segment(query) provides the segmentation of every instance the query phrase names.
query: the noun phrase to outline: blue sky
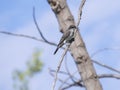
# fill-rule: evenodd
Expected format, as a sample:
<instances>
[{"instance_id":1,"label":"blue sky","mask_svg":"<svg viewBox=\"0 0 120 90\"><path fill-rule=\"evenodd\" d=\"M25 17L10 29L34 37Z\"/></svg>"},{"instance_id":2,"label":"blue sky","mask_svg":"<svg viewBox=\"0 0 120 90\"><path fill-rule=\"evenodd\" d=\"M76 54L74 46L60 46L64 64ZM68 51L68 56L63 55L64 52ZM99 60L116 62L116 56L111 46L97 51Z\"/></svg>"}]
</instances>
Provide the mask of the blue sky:
<instances>
[{"instance_id":1,"label":"blue sky","mask_svg":"<svg viewBox=\"0 0 120 90\"><path fill-rule=\"evenodd\" d=\"M25 68L25 63L30 57L32 53L36 47L40 49L43 53L41 58L44 64L44 66L43 70L41 74L37 74L36 77L33 77L29 85L30 86L30 90L50 90L52 83L53 79L50 75L48 71L48 67L55 69L56 69L58 63L60 58L63 51L61 49L56 55L52 55L56 47L29 39L15 37L6 35L0 34L0 90L13 90L12 85L13 84L12 79L12 72L16 69L24 70ZM79 26L81 34L85 42L88 51L90 55L96 51L103 48L110 47L116 47L120 48L120 17L119 19L120 13L120 0L87 0L87 1L83 10L83 13L81 23ZM50 8L50 6L48 5L46 0L10 0L12 1L6 0L1 0L0 3L0 30L2 31L6 31L23 34L30 35L40 38L33 21L32 14L32 6L34 5L36 8L36 15L38 23L45 37L49 40L58 43L59 40L62 34L59 31L59 27L55 16ZM120 60L119 62L120 51L106 51L96 55L96 56L92 58L101 62L109 65L120 70ZM101 79L101 82L103 86L104 90L119 90L120 86L119 85L120 81L115 79ZM74 15L75 19L76 20L77 20L78 10L80 2L79 0L73 1L75 0L67 0L73 15ZM68 66L70 66L71 72L74 72L76 68L72 59L70 55L68 55ZM108 70L95 65L97 73L115 73ZM58 86L61 84L57 82ZM76 90L80 90L77 87ZM73 90L73 88L69 89Z\"/></svg>"}]
</instances>

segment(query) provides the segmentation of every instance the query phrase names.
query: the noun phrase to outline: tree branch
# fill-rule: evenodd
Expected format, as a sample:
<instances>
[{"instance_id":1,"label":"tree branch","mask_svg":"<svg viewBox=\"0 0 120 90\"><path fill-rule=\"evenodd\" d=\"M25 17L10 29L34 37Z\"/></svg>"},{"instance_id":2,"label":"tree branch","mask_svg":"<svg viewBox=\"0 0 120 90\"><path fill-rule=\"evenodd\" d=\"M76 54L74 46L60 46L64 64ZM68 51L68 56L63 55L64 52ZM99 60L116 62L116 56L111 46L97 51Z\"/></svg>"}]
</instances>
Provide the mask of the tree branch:
<instances>
[{"instance_id":1,"label":"tree branch","mask_svg":"<svg viewBox=\"0 0 120 90\"><path fill-rule=\"evenodd\" d=\"M82 82L82 80L79 80L79 81L73 81L73 83L71 84L70 83L68 84L68 82L67 82L69 79L74 77L74 75L76 72L72 74L71 74L71 76L69 76L70 77L64 80L62 80L62 85L59 87L59 90L64 90L69 88L73 86L78 86L77 84L79 83L80 84L79 86L81 85L81 87L84 87L84 85L80 83ZM120 75L117 74L101 74L96 76L97 76L99 79L103 79L103 78L116 78L116 79L120 79ZM102 66L100 62L94 60L93 62L99 65L100 64L102 67L107 66L107 69L110 69L111 70L111 68L112 68L112 70L114 70L116 72L116 69L113 68L109 66L105 65L103 66L103 65ZM66 72L59 71L59 73L61 73L61 74L70 75L67 73ZM63 85L66 84L67 86L64 87L64 88L62 88ZM53 69L52 72L55 72ZM118 72L120 71L117 70ZM97 63L96 62L97 62ZM105 67L106 68L106 67ZM109 67L110 67L110 68ZM61 88L62 88L62 89Z\"/></svg>"},{"instance_id":2,"label":"tree branch","mask_svg":"<svg viewBox=\"0 0 120 90\"><path fill-rule=\"evenodd\" d=\"M109 66L99 62L95 60L92 60L93 62L99 65L108 69L116 72L120 74L120 71L113 68Z\"/></svg>"},{"instance_id":3,"label":"tree branch","mask_svg":"<svg viewBox=\"0 0 120 90\"><path fill-rule=\"evenodd\" d=\"M85 85L81 84L82 80L76 81L71 84L69 83L68 85L68 81L67 83L64 79L64 82L62 79L62 83L66 84L68 86L62 87L64 88L60 87L59 90L63 90L64 90L69 88L73 86L77 86L84 87L84 86ZM113 78L120 79L120 75L116 74L100 74L97 76L99 79L108 78ZM68 73L64 72L60 72L58 73L67 74L68 76ZM55 72L53 69L52 72ZM72 75L73 75L73 74L72 73ZM79 84L80 84L80 85L79 86ZM61 89L61 88L62 88L63 89Z\"/></svg>"},{"instance_id":4,"label":"tree branch","mask_svg":"<svg viewBox=\"0 0 120 90\"><path fill-rule=\"evenodd\" d=\"M63 71L59 71L58 73L66 75L68 75L68 73ZM51 69L48 70L52 73L53 71L55 74L55 70Z\"/></svg>"},{"instance_id":5,"label":"tree branch","mask_svg":"<svg viewBox=\"0 0 120 90\"><path fill-rule=\"evenodd\" d=\"M74 77L73 76L79 71L77 71L72 74L71 75L69 68L68 70L67 62L67 58L65 61L65 68L68 74L70 79L71 79L71 81L75 82Z\"/></svg>"},{"instance_id":6,"label":"tree branch","mask_svg":"<svg viewBox=\"0 0 120 90\"><path fill-rule=\"evenodd\" d=\"M58 45L54 43L47 40L42 33L41 30L38 25L35 14L35 7L33 5L33 19L36 27L42 39L47 43L51 45L53 45L57 46Z\"/></svg>"},{"instance_id":7,"label":"tree branch","mask_svg":"<svg viewBox=\"0 0 120 90\"><path fill-rule=\"evenodd\" d=\"M113 48L106 48L100 49L95 52L91 55L91 59L92 58L96 55L104 51L112 50L119 51L120 51L120 48L118 47L119 48L115 47Z\"/></svg>"},{"instance_id":8,"label":"tree branch","mask_svg":"<svg viewBox=\"0 0 120 90\"><path fill-rule=\"evenodd\" d=\"M51 72L56 72L56 71L49 68L49 71L50 75L54 77L54 74ZM62 83L67 84L65 85L69 85L71 84L67 82L63 82L65 81L59 78L57 79ZM66 72L60 71L58 72L62 74L68 75Z\"/></svg>"},{"instance_id":9,"label":"tree branch","mask_svg":"<svg viewBox=\"0 0 120 90\"><path fill-rule=\"evenodd\" d=\"M45 43L49 44L50 45L57 46L57 44L53 43L54 42L49 43L41 39L39 39L36 37L27 35L21 34L17 34L9 32L4 31L0 31L1 34L4 34L13 36L26 38L31 39ZM62 49L64 49L63 46Z\"/></svg>"},{"instance_id":10,"label":"tree branch","mask_svg":"<svg viewBox=\"0 0 120 90\"><path fill-rule=\"evenodd\" d=\"M64 58L66 54L68 49L70 46L71 45L68 45L65 50L63 54L59 63L56 71L54 80L52 88L52 90L56 89L55 88L55 87L57 80L57 75L59 71Z\"/></svg>"},{"instance_id":11,"label":"tree branch","mask_svg":"<svg viewBox=\"0 0 120 90\"><path fill-rule=\"evenodd\" d=\"M63 87L67 89L68 88L77 84L78 86L85 87L83 86L85 85L81 84L82 80L79 80L79 82L77 81L73 81L75 82L71 84L67 82L71 77L69 76L69 77L64 80L63 80L59 78L58 79L62 84L59 88L58 90L64 90L62 89L61 89L64 84L66 84L66 87ZM49 71L50 75L54 77L54 74L51 72L54 72L55 74L56 71L49 68ZM70 75L67 73L63 71L61 71L57 72L61 74ZM75 72L71 75L73 75L72 78L76 72Z\"/></svg>"},{"instance_id":12,"label":"tree branch","mask_svg":"<svg viewBox=\"0 0 120 90\"><path fill-rule=\"evenodd\" d=\"M120 79L120 75L116 74L101 74L97 76L99 79L108 78L113 78ZM79 83L83 81L81 80L78 81L73 83L69 85L64 87L65 88L63 88L59 90L64 90L69 88L73 86L79 86L79 84L80 84L82 83ZM84 85L82 86L83 87L84 87ZM80 86L80 87L81 87L81 86Z\"/></svg>"},{"instance_id":13,"label":"tree branch","mask_svg":"<svg viewBox=\"0 0 120 90\"><path fill-rule=\"evenodd\" d=\"M15 33L7 32L7 31L0 31L0 33L2 33L2 34L11 35L11 36L24 37L24 38L29 38L29 39L32 39L37 41L40 41L49 44L49 45L57 46L57 44L53 42L49 41L43 35L38 25L37 21L35 16L35 7L33 7L33 18L35 25L42 39L38 39L39 38L33 37L34 36L24 35L24 34L15 34ZM65 49L65 48L61 47L62 49ZM43 39L43 40L42 39Z\"/></svg>"},{"instance_id":14,"label":"tree branch","mask_svg":"<svg viewBox=\"0 0 120 90\"><path fill-rule=\"evenodd\" d=\"M78 82L73 83L59 90L65 90L72 87L73 86L77 86L82 87L86 87L84 86L85 85L81 86L81 84L78 80Z\"/></svg>"},{"instance_id":15,"label":"tree branch","mask_svg":"<svg viewBox=\"0 0 120 90\"><path fill-rule=\"evenodd\" d=\"M120 79L120 75L116 74L100 74L102 75L98 75L98 78L102 79L103 78L113 78Z\"/></svg>"},{"instance_id":16,"label":"tree branch","mask_svg":"<svg viewBox=\"0 0 120 90\"><path fill-rule=\"evenodd\" d=\"M76 26L77 26L77 28L80 23L81 18L82 14L82 10L84 5L86 1L87 0L82 0L79 8L78 16L78 20Z\"/></svg>"},{"instance_id":17,"label":"tree branch","mask_svg":"<svg viewBox=\"0 0 120 90\"><path fill-rule=\"evenodd\" d=\"M17 34L9 32L4 31L0 31L1 34L4 34L14 36L26 38L31 39L42 42L46 42L42 40L32 36L21 34Z\"/></svg>"}]
</instances>

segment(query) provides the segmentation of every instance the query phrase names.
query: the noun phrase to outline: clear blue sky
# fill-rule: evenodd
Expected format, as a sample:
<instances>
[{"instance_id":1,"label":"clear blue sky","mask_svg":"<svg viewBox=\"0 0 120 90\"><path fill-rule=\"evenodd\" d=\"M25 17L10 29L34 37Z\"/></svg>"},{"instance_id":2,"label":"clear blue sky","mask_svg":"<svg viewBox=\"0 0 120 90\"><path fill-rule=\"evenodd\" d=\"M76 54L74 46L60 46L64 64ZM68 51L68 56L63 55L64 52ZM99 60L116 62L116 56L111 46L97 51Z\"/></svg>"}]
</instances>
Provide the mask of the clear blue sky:
<instances>
[{"instance_id":1,"label":"clear blue sky","mask_svg":"<svg viewBox=\"0 0 120 90\"><path fill-rule=\"evenodd\" d=\"M41 58L44 64L44 67L42 73L36 75L36 77L32 78L32 79L29 85L30 86L30 90L50 90L52 83L53 79L50 75L48 71L48 67L55 69L56 69L58 63L63 50L59 50L59 51L56 55L52 55L56 47L48 45L43 43L28 39L15 37L6 35L0 34L0 90L13 90L12 83L13 85L12 78L12 72L16 69L24 70L25 68L25 63L30 57L32 53L36 47L40 48L43 53ZM82 20L81 21L81 25L79 26L81 34L85 42L88 51L90 55L96 51L97 50L108 47L116 47L120 48L120 14L120 0L113 0L115 1L109 0L87 0L87 1L83 10ZM50 8L50 6L48 5L46 0L1 0L0 3L0 30L2 31L6 31L23 34L35 36L39 38L40 38L33 21L32 14L32 10L33 4L36 8L36 15L38 23L45 37L49 40L58 43L59 40L62 34L59 31L59 27L55 16ZM92 58L101 62L109 65L120 70L120 51L105 51ZM112 79L101 79L101 82L103 86L104 90L119 90L120 86L120 80ZM75 19L77 19L78 12L78 8L80 3L80 0L67 0L67 3L68 2L73 15L74 15ZM99 74L106 73L115 73L95 65L96 69ZM73 72L75 71L75 67L72 58L68 54L69 58L68 65L72 71ZM58 86L61 84L57 82ZM68 90L73 90L73 88L72 88ZM77 87L76 90L80 90Z\"/></svg>"}]
</instances>

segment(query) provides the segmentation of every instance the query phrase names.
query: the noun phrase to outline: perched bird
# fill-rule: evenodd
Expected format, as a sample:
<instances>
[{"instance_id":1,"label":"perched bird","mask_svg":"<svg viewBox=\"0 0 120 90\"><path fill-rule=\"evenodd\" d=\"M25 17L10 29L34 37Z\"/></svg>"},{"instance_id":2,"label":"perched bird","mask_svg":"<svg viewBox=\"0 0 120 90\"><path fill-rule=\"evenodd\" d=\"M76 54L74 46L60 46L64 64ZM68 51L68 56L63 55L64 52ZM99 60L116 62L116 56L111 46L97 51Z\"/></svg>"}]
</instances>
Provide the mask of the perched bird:
<instances>
[{"instance_id":1,"label":"perched bird","mask_svg":"<svg viewBox=\"0 0 120 90\"><path fill-rule=\"evenodd\" d=\"M76 28L76 26L71 25L63 34L60 40L58 45L57 46L56 50L55 51L54 53L55 55L59 48L60 48L65 44L67 44L65 43L69 44L73 41L74 37L74 32Z\"/></svg>"}]
</instances>

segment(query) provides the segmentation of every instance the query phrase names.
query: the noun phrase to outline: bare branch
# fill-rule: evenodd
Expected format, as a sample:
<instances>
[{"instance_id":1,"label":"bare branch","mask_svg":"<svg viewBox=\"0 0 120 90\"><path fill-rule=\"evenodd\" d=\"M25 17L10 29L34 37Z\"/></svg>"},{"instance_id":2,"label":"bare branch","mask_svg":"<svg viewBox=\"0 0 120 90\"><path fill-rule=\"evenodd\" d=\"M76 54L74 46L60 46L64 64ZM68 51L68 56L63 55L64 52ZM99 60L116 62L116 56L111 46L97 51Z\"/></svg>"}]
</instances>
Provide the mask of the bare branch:
<instances>
[{"instance_id":1,"label":"bare branch","mask_svg":"<svg viewBox=\"0 0 120 90\"><path fill-rule=\"evenodd\" d=\"M40 35L44 41L48 42L43 35L38 25L35 14L35 7L33 5L33 19L36 27Z\"/></svg>"},{"instance_id":2,"label":"bare branch","mask_svg":"<svg viewBox=\"0 0 120 90\"><path fill-rule=\"evenodd\" d=\"M94 63L106 68L115 72L116 72L120 74L120 71L113 68L109 66L99 62L95 60L92 60Z\"/></svg>"},{"instance_id":3,"label":"bare branch","mask_svg":"<svg viewBox=\"0 0 120 90\"><path fill-rule=\"evenodd\" d=\"M102 74L97 76L99 77L97 78L101 78L99 79L104 78L113 78L120 79L120 75L114 74Z\"/></svg>"},{"instance_id":4,"label":"bare branch","mask_svg":"<svg viewBox=\"0 0 120 90\"><path fill-rule=\"evenodd\" d=\"M33 7L33 19L36 27L42 39L47 43L51 45L53 45L57 46L58 45L54 43L47 40L42 33L40 28L39 28L35 15L35 7Z\"/></svg>"},{"instance_id":5,"label":"bare branch","mask_svg":"<svg viewBox=\"0 0 120 90\"><path fill-rule=\"evenodd\" d=\"M59 90L65 90L74 86L79 86L78 83L73 83L69 85Z\"/></svg>"},{"instance_id":6,"label":"bare branch","mask_svg":"<svg viewBox=\"0 0 120 90\"><path fill-rule=\"evenodd\" d=\"M60 85L59 89L61 89L65 83L67 83L68 80L75 77L73 76L79 71L75 71L75 72L71 74L71 77L68 73L69 77L65 79L63 83ZM73 83L77 82L74 80L73 80L72 79ZM82 84L81 85L82 87Z\"/></svg>"},{"instance_id":7,"label":"bare branch","mask_svg":"<svg viewBox=\"0 0 120 90\"><path fill-rule=\"evenodd\" d=\"M113 50L120 51L120 48L119 47L116 47L112 48L105 48L98 50L91 55L91 57L93 57L98 54L104 51ZM94 60L92 60L93 62L101 66L111 70L116 72L120 74L120 71L109 66L99 62Z\"/></svg>"},{"instance_id":8,"label":"bare branch","mask_svg":"<svg viewBox=\"0 0 120 90\"><path fill-rule=\"evenodd\" d=\"M49 43L41 39L39 39L36 37L27 35L21 34L17 34L9 32L4 31L0 31L1 34L4 34L13 36L26 38L31 39L45 43L49 44L50 45L57 46L57 44L53 43L54 42ZM64 49L62 46L61 49Z\"/></svg>"},{"instance_id":9,"label":"bare branch","mask_svg":"<svg viewBox=\"0 0 120 90\"><path fill-rule=\"evenodd\" d=\"M1 34L4 34L14 36L26 38L32 39L37 41L46 42L42 40L32 36L21 34L17 34L9 32L4 31L0 31Z\"/></svg>"},{"instance_id":10,"label":"bare branch","mask_svg":"<svg viewBox=\"0 0 120 90\"><path fill-rule=\"evenodd\" d=\"M104 51L113 50L120 51L120 48L118 47L114 47L116 48L105 48L98 50L91 55L92 58L96 55Z\"/></svg>"},{"instance_id":11,"label":"bare branch","mask_svg":"<svg viewBox=\"0 0 120 90\"><path fill-rule=\"evenodd\" d=\"M67 62L67 58L65 61L65 67L70 79L72 79L70 80L74 82L76 81L73 79L79 80L74 77L74 75L79 71L75 71L75 72L71 74L69 68L68 70Z\"/></svg>"},{"instance_id":12,"label":"bare branch","mask_svg":"<svg viewBox=\"0 0 120 90\"><path fill-rule=\"evenodd\" d=\"M107 65L106 65L94 60L92 60L93 62L94 63L106 68L110 70L114 71L118 73L120 73L120 71L113 68ZM100 78L106 78L104 77L109 78L115 78L120 79L120 75L108 74L102 74L97 76ZM65 79L60 87L61 89L64 83L65 85L67 82L71 77L70 76L66 79ZM70 88L68 87L74 86L76 81L74 83L69 86L69 85L66 87L64 89L66 88ZM71 74L73 78L74 74L78 71L74 72L75 73ZM68 75L70 74L63 72ZM80 79L79 83L82 82ZM61 73L63 73L62 71ZM63 89L62 89L62 90L63 90Z\"/></svg>"},{"instance_id":13,"label":"bare branch","mask_svg":"<svg viewBox=\"0 0 120 90\"><path fill-rule=\"evenodd\" d=\"M72 87L73 86L85 87L82 83L81 85L82 80L78 80L78 81L71 84L59 90L64 90Z\"/></svg>"},{"instance_id":14,"label":"bare branch","mask_svg":"<svg viewBox=\"0 0 120 90\"><path fill-rule=\"evenodd\" d=\"M55 88L56 83L57 79L57 75L59 71L64 58L70 45L68 45L65 49L64 53L63 54L59 63L55 74L55 78L53 83L52 90L56 89Z\"/></svg>"},{"instance_id":15,"label":"bare branch","mask_svg":"<svg viewBox=\"0 0 120 90\"><path fill-rule=\"evenodd\" d=\"M63 71L59 71L58 73L66 75L68 75L69 77L64 80L63 80L59 78L58 79L62 84L60 86L58 90L62 90L61 89L65 83L67 86L71 86L71 84L67 82L68 80L74 77L74 75L79 71L76 71L70 75L72 76L71 78L68 73ZM57 71L50 69L49 68L50 75L54 77L54 74L52 72L56 73L55 72ZM82 88L83 85L80 83L83 81L79 80L79 82ZM73 81L73 83L76 83L76 81ZM77 83L78 83L78 82L77 81Z\"/></svg>"},{"instance_id":16,"label":"bare branch","mask_svg":"<svg viewBox=\"0 0 120 90\"><path fill-rule=\"evenodd\" d=\"M49 71L50 75L54 77L54 74L51 72L56 72L56 71L49 68ZM65 81L59 78L58 79L61 83L65 83L63 82ZM59 71L59 72L60 73L69 75L65 72L61 71ZM67 82L65 82L66 85L71 85Z\"/></svg>"},{"instance_id":17,"label":"bare branch","mask_svg":"<svg viewBox=\"0 0 120 90\"><path fill-rule=\"evenodd\" d=\"M58 73L66 75L68 75L68 73L63 71L59 71ZM48 70L51 72L52 73L53 72L57 72L55 70L51 69Z\"/></svg>"},{"instance_id":18,"label":"bare branch","mask_svg":"<svg viewBox=\"0 0 120 90\"><path fill-rule=\"evenodd\" d=\"M108 78L113 78L120 79L120 75L116 74L101 74L97 76L99 79ZM80 86L78 85L82 83L79 83L83 81L81 80L78 81L65 87L60 90L64 90L69 88L73 86ZM84 87L84 86L85 85L81 86Z\"/></svg>"},{"instance_id":19,"label":"bare branch","mask_svg":"<svg viewBox=\"0 0 120 90\"><path fill-rule=\"evenodd\" d=\"M36 27L39 32L39 33L42 38L42 39L38 39L39 38L33 37L34 36L24 35L24 34L15 34L15 33L7 32L7 31L0 31L0 33L2 33L2 34L11 35L11 36L24 37L25 38L33 39L33 40L40 41L49 44L49 45L57 46L57 44L53 42L49 41L43 35L37 23L37 21L36 21L36 17L35 17L35 8L33 7L33 19L34 19L34 23L35 23ZM61 47L62 49L66 49L64 47ZM44 39L42 40L42 39Z\"/></svg>"},{"instance_id":20,"label":"bare branch","mask_svg":"<svg viewBox=\"0 0 120 90\"><path fill-rule=\"evenodd\" d=\"M82 0L79 8L78 17L78 21L76 27L77 25L77 28L80 23L81 18L82 14L82 10L84 5L86 1L87 0Z\"/></svg>"},{"instance_id":21,"label":"bare branch","mask_svg":"<svg viewBox=\"0 0 120 90\"><path fill-rule=\"evenodd\" d=\"M97 76L99 79L108 78L113 78L120 79L120 75L114 74L101 74ZM82 82L82 80L80 80L67 86L59 90L64 90L69 88L73 86L78 86L82 87L80 86L81 84L80 82ZM85 85L82 86L83 88L84 86ZM80 85L79 85L79 84L80 84Z\"/></svg>"},{"instance_id":22,"label":"bare branch","mask_svg":"<svg viewBox=\"0 0 120 90\"><path fill-rule=\"evenodd\" d=\"M57 79L68 86L62 87L64 88L60 87L59 90L63 90L64 90L69 88L73 86L77 86L84 87L84 86L85 85L81 84L82 80L77 81L72 83L72 84L69 83L64 80L61 80ZM97 76L99 79L108 78L113 78L120 79L120 75L116 74L101 74ZM62 71L58 73L67 74L68 76L68 73L64 72L63 73ZM53 72L55 72L55 70L50 70ZM73 74L72 73L72 75L73 75ZM62 88L63 89L61 89L61 88Z\"/></svg>"},{"instance_id":23,"label":"bare branch","mask_svg":"<svg viewBox=\"0 0 120 90\"><path fill-rule=\"evenodd\" d=\"M31 39L45 43L50 45L57 46L57 44L53 42L48 41L51 43L49 43L41 39L39 39L36 37L22 34L17 34L5 31L0 31L1 34L4 34L13 36L26 38ZM59 48L62 49L66 49L63 47Z\"/></svg>"},{"instance_id":24,"label":"bare branch","mask_svg":"<svg viewBox=\"0 0 120 90\"><path fill-rule=\"evenodd\" d=\"M71 74L69 68L68 70L67 62L67 58L65 61L65 68L71 80L74 82L73 75Z\"/></svg>"},{"instance_id":25,"label":"bare branch","mask_svg":"<svg viewBox=\"0 0 120 90\"><path fill-rule=\"evenodd\" d=\"M77 86L78 82L80 85L79 86L81 85L82 87L85 87L81 84L82 80L80 80L76 82L75 80L73 83L66 86L64 88L61 87L63 86L63 84L69 83L66 81L69 80L71 78L70 75L69 78L65 79L65 80L62 80L63 82L62 82L62 86L60 86L60 88L59 88L60 90L64 90L73 86ZM102 78L116 78L116 79L120 79L120 75L117 75L117 74L102 74L97 76L98 78L102 79ZM92 60L95 63L103 67L105 66L105 68L110 69L110 70L120 73L120 71L117 70L109 66L107 66L108 65L102 64L99 62L98 61ZM60 73L63 73L69 75L68 73L65 72L60 72ZM75 73L71 74L73 78L74 74L77 73L75 72ZM54 70L53 72L55 72ZM62 88L62 89L61 88Z\"/></svg>"}]
</instances>

